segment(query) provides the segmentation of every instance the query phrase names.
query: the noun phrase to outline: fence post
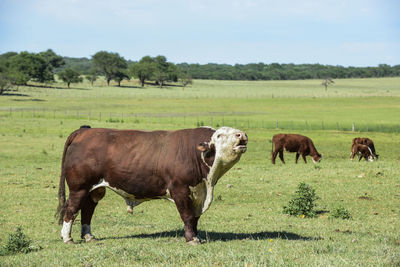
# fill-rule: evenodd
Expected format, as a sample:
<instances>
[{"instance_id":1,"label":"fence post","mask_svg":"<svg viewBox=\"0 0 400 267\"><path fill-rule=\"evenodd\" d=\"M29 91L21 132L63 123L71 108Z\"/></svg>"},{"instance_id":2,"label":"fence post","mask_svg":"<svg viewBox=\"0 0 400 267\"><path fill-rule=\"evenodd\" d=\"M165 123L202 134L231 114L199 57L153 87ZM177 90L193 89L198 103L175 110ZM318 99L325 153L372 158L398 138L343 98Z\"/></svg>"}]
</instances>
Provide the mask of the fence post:
<instances>
[{"instance_id":1,"label":"fence post","mask_svg":"<svg viewBox=\"0 0 400 267\"><path fill-rule=\"evenodd\" d=\"M250 123L248 118L248 127L246 128L250 128Z\"/></svg>"},{"instance_id":2,"label":"fence post","mask_svg":"<svg viewBox=\"0 0 400 267\"><path fill-rule=\"evenodd\" d=\"M102 115L100 111L99 116L99 121L101 121L101 120Z\"/></svg>"},{"instance_id":3,"label":"fence post","mask_svg":"<svg viewBox=\"0 0 400 267\"><path fill-rule=\"evenodd\" d=\"M324 122L322 120L321 127L322 125L322 130L324 130Z\"/></svg>"},{"instance_id":4,"label":"fence post","mask_svg":"<svg viewBox=\"0 0 400 267\"><path fill-rule=\"evenodd\" d=\"M369 130L368 123L366 126L366 132L370 131Z\"/></svg>"},{"instance_id":5,"label":"fence post","mask_svg":"<svg viewBox=\"0 0 400 267\"><path fill-rule=\"evenodd\" d=\"M277 130L278 128L278 120L276 120L275 127Z\"/></svg>"},{"instance_id":6,"label":"fence post","mask_svg":"<svg viewBox=\"0 0 400 267\"><path fill-rule=\"evenodd\" d=\"M305 121L306 130L308 130L308 123L309 122Z\"/></svg>"},{"instance_id":7,"label":"fence post","mask_svg":"<svg viewBox=\"0 0 400 267\"><path fill-rule=\"evenodd\" d=\"M355 130L355 125L353 121L352 126L352 132L356 131Z\"/></svg>"},{"instance_id":8,"label":"fence post","mask_svg":"<svg viewBox=\"0 0 400 267\"><path fill-rule=\"evenodd\" d=\"M339 131L339 123L337 121L336 124L337 131Z\"/></svg>"}]
</instances>

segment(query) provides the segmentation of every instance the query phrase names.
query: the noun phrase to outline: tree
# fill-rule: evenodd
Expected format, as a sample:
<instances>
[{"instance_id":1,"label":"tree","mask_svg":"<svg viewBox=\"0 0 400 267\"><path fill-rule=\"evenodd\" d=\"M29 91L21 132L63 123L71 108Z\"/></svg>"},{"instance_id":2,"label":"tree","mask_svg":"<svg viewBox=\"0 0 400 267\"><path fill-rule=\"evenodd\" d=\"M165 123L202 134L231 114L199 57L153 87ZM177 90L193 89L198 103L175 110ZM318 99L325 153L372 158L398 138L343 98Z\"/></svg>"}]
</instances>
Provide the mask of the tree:
<instances>
[{"instance_id":1,"label":"tree","mask_svg":"<svg viewBox=\"0 0 400 267\"><path fill-rule=\"evenodd\" d=\"M90 73L85 76L85 77L89 82L90 80L90 82L93 87L94 82L97 80L97 76L98 77L96 72L95 69L92 69L88 72Z\"/></svg>"},{"instance_id":2,"label":"tree","mask_svg":"<svg viewBox=\"0 0 400 267\"><path fill-rule=\"evenodd\" d=\"M110 81L115 78L116 75L127 68L127 64L126 60L122 57L120 57L118 53L112 53L104 51L100 51L93 55L92 58L94 66L99 70L99 72L105 76L107 83L108 86L110 82Z\"/></svg>"},{"instance_id":3,"label":"tree","mask_svg":"<svg viewBox=\"0 0 400 267\"><path fill-rule=\"evenodd\" d=\"M155 64L154 59L149 56L144 56L139 62L131 64L129 70L129 71L133 77L138 78L140 82L142 87L144 86L146 80L150 80L153 76L153 74L155 70Z\"/></svg>"},{"instance_id":4,"label":"tree","mask_svg":"<svg viewBox=\"0 0 400 267\"><path fill-rule=\"evenodd\" d=\"M129 76L126 72L126 71L121 70L114 73L113 81L114 79L118 84L119 87L120 85L122 80L126 79L129 80L130 78Z\"/></svg>"},{"instance_id":5,"label":"tree","mask_svg":"<svg viewBox=\"0 0 400 267\"><path fill-rule=\"evenodd\" d=\"M325 91L327 91L328 87L330 84L334 84L334 81L330 78L328 77L324 79L324 81L320 84L323 85L325 87Z\"/></svg>"},{"instance_id":6,"label":"tree","mask_svg":"<svg viewBox=\"0 0 400 267\"><path fill-rule=\"evenodd\" d=\"M68 88L70 88L70 84L73 83L79 83L83 81L82 77L80 77L80 74L76 71L70 68L67 68L57 74L59 78L63 80L66 84L67 83Z\"/></svg>"},{"instance_id":7,"label":"tree","mask_svg":"<svg viewBox=\"0 0 400 267\"><path fill-rule=\"evenodd\" d=\"M13 82L12 78L10 77L5 73L0 72L0 95L7 91L11 88L12 88Z\"/></svg>"},{"instance_id":8,"label":"tree","mask_svg":"<svg viewBox=\"0 0 400 267\"><path fill-rule=\"evenodd\" d=\"M181 73L179 80L183 87L184 88L188 85L193 83L192 80L192 76L187 73L183 73L182 75Z\"/></svg>"}]
</instances>

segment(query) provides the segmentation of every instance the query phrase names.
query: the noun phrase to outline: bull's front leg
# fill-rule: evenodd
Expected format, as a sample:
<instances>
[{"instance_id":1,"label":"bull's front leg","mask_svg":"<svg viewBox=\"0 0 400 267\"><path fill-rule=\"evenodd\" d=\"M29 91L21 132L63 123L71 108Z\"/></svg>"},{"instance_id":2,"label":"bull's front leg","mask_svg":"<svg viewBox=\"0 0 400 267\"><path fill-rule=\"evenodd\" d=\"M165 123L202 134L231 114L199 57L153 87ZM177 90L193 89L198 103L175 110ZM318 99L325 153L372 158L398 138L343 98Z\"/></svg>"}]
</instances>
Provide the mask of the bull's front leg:
<instances>
[{"instance_id":1,"label":"bull's front leg","mask_svg":"<svg viewBox=\"0 0 400 267\"><path fill-rule=\"evenodd\" d=\"M191 245L196 245L201 243L200 239L197 235L197 225L199 218L195 216L195 213L192 201L190 197L190 189L186 186L182 186L171 190L171 195L176 205L182 219L184 223L185 231L185 238L187 243Z\"/></svg>"}]
</instances>

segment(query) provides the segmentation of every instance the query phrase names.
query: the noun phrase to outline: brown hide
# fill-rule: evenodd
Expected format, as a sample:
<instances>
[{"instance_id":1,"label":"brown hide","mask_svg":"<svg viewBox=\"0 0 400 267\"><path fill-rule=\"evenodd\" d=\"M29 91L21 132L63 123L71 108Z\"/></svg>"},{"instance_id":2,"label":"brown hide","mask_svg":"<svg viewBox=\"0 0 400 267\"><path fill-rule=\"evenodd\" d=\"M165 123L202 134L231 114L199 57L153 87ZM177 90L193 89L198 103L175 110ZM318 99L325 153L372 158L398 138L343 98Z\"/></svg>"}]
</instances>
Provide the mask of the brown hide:
<instances>
[{"instance_id":1,"label":"brown hide","mask_svg":"<svg viewBox=\"0 0 400 267\"><path fill-rule=\"evenodd\" d=\"M372 140L368 138L364 137L357 137L352 140L352 145L357 144L362 144L368 146L371 150L372 154L374 157L374 158L378 159L379 155L376 154L376 152L374 144Z\"/></svg>"},{"instance_id":2,"label":"brown hide","mask_svg":"<svg viewBox=\"0 0 400 267\"><path fill-rule=\"evenodd\" d=\"M175 183L181 183L194 186L200 182L203 177L207 177L208 169L201 159L201 152L197 150L196 144L209 140L214 132L211 128L200 128L172 132L164 131L147 132L131 130L94 129L80 129L72 144L68 148L63 166L64 172L70 191L89 190L91 186L98 183L102 178L106 178L111 187L120 188L139 199L152 198L165 195L167 188Z\"/></svg>"},{"instance_id":3,"label":"brown hide","mask_svg":"<svg viewBox=\"0 0 400 267\"><path fill-rule=\"evenodd\" d=\"M318 152L315 147L311 139L305 136L297 134L275 134L272 139L272 163L275 164L276 157L279 152L279 157L284 164L285 162L283 156L283 151L285 150L291 152L296 152L296 164L300 155L301 155L306 164L306 156L308 155L312 157L315 162L319 162L322 157Z\"/></svg>"},{"instance_id":4,"label":"brown hide","mask_svg":"<svg viewBox=\"0 0 400 267\"><path fill-rule=\"evenodd\" d=\"M351 148L351 154L350 159L353 160L356 154L357 155L359 156L359 162L363 157L367 162L370 158L371 161L373 161L374 156L372 152L368 146L366 145L354 143Z\"/></svg>"}]
</instances>

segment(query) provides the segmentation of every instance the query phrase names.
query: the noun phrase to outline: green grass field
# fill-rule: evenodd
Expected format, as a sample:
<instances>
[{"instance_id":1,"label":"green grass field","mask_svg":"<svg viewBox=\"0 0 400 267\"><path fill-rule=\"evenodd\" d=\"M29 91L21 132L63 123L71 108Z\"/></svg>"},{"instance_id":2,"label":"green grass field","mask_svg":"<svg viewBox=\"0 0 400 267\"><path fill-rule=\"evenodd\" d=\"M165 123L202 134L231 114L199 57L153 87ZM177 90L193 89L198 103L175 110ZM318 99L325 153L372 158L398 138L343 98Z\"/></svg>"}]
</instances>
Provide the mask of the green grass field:
<instances>
[{"instance_id":1,"label":"green grass field","mask_svg":"<svg viewBox=\"0 0 400 267\"><path fill-rule=\"evenodd\" d=\"M25 87L0 97L0 245L5 244L9 235L20 225L39 250L26 254L0 256L0 266L119 266L123 265L168 266L174 265L251 266L400 266L400 156L399 135L396 127L400 122L400 78L336 80L326 93L318 80L257 82L227 81L195 81L193 87L141 88L134 82L125 83L123 87L106 87L101 81L95 87L85 84L66 90L62 84L56 88ZM134 215L127 214L123 199L109 190L97 208L92 223L93 234L100 239L97 243L66 245L59 239L60 228L53 217L57 204L57 194L62 152L66 136L81 125L89 124L93 127L151 129L176 129L194 127L200 123L216 127L224 125L234 126L246 131L249 137L248 150L237 165L219 180L215 193L215 201L199 221L200 236L205 240L204 244L194 247L186 245L183 235L183 224L173 203L159 200L147 202L135 208ZM294 154L285 153L286 166L280 163L272 166L270 156L272 135L280 132L293 132L310 136L323 158L320 164L305 163L294 164ZM283 206L287 205L298 185L302 180L313 187L320 198L317 202L318 217L310 219L291 216L282 213ZM367 136L374 140L380 159L376 163L349 161L351 139L359 136ZM330 211L339 206L346 208L352 214L353 220L329 219ZM79 216L73 228L73 239L80 240ZM352 122L363 125L362 132L350 131Z\"/></svg>"}]
</instances>

